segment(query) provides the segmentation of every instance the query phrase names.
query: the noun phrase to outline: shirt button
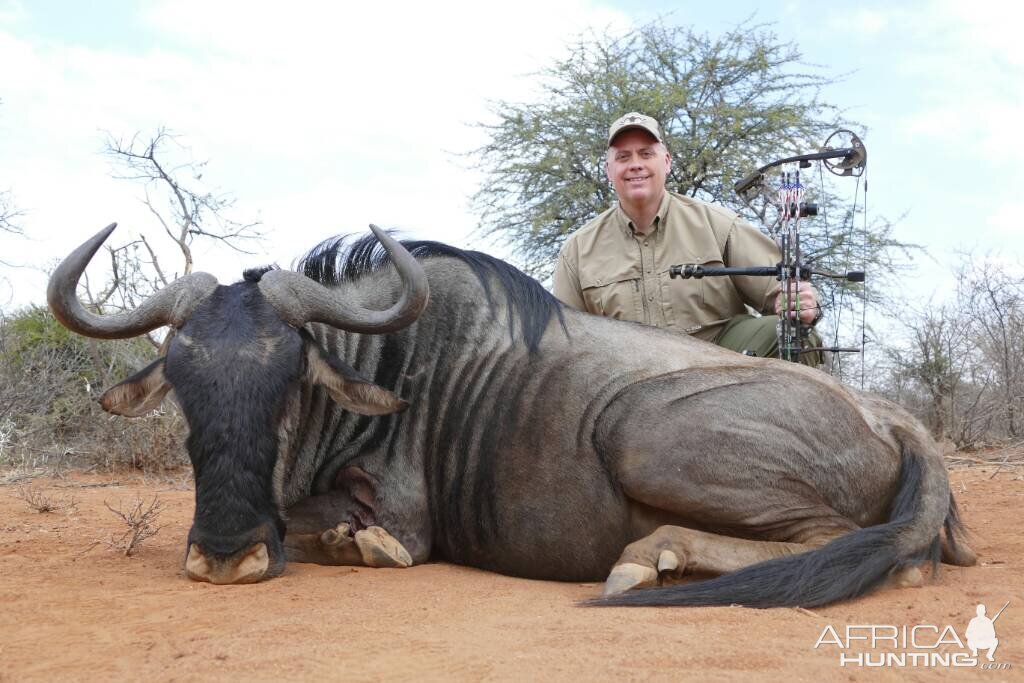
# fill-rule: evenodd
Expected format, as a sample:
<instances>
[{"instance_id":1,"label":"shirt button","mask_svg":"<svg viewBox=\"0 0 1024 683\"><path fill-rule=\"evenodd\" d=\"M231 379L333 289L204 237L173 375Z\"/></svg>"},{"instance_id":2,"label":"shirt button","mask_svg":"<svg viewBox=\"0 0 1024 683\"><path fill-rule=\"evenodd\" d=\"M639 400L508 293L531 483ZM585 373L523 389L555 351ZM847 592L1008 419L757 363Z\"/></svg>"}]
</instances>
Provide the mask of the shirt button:
<instances>
[{"instance_id":1,"label":"shirt button","mask_svg":"<svg viewBox=\"0 0 1024 683\"><path fill-rule=\"evenodd\" d=\"M646 272L649 274L651 274L651 269L647 269Z\"/></svg>"},{"instance_id":2,"label":"shirt button","mask_svg":"<svg viewBox=\"0 0 1024 683\"><path fill-rule=\"evenodd\" d=\"M653 296L649 296L648 299L649 301L653 301Z\"/></svg>"},{"instance_id":3,"label":"shirt button","mask_svg":"<svg viewBox=\"0 0 1024 683\"><path fill-rule=\"evenodd\" d=\"M643 244L644 247L648 246L648 241L644 241Z\"/></svg>"}]
</instances>

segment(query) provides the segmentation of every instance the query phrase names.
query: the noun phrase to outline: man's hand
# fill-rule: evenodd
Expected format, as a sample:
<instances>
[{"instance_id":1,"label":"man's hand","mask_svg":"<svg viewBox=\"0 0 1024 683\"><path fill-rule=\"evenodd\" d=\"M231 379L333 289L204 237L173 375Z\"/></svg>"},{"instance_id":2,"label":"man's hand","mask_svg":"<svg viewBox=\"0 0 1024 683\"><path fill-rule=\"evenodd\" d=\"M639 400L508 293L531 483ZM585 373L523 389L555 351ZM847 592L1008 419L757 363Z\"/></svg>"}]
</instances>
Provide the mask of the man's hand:
<instances>
[{"instance_id":1,"label":"man's hand","mask_svg":"<svg viewBox=\"0 0 1024 683\"><path fill-rule=\"evenodd\" d=\"M817 291L810 282L800 280L798 284L794 282L790 284L790 291L788 297L785 292L780 292L776 299L774 308L777 315L781 316L784 307L788 311L788 315L792 320L797 314L797 306L799 302L799 317L802 322L809 325L814 323L819 314L819 299Z\"/></svg>"}]
</instances>

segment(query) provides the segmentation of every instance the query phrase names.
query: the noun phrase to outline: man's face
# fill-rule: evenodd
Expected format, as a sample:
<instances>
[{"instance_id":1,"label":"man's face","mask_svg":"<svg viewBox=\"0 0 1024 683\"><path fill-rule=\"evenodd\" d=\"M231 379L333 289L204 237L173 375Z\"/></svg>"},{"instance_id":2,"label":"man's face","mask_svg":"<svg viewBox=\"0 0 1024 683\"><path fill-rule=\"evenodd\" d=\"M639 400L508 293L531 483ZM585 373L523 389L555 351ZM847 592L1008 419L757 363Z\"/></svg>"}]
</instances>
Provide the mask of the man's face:
<instances>
[{"instance_id":1,"label":"man's face","mask_svg":"<svg viewBox=\"0 0 1024 683\"><path fill-rule=\"evenodd\" d=\"M641 204L661 200L671 161L667 149L644 130L632 129L619 134L613 141L609 149L606 164L606 172L615 189L620 201L630 204Z\"/></svg>"}]
</instances>

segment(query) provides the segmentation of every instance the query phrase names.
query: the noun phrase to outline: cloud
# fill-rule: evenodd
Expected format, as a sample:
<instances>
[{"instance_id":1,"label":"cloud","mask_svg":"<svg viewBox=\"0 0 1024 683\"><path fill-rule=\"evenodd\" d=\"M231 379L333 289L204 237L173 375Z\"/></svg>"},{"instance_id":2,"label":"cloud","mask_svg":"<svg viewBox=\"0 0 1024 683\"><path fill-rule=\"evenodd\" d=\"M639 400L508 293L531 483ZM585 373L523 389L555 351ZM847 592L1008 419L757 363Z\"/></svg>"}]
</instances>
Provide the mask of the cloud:
<instances>
[{"instance_id":1,"label":"cloud","mask_svg":"<svg viewBox=\"0 0 1024 683\"><path fill-rule=\"evenodd\" d=\"M985 224L995 233L992 243L999 243L1008 238L1018 238L1024 231L1024 201L1007 201L996 206L988 215L985 220Z\"/></svg>"},{"instance_id":2,"label":"cloud","mask_svg":"<svg viewBox=\"0 0 1024 683\"><path fill-rule=\"evenodd\" d=\"M26 16L24 5L20 2L11 0L0 3L0 26L13 26L22 22Z\"/></svg>"},{"instance_id":3,"label":"cloud","mask_svg":"<svg viewBox=\"0 0 1024 683\"><path fill-rule=\"evenodd\" d=\"M986 53L995 61L1018 67L1024 67L1024 44L1021 40L1020 31L1020 11L1017 5L999 0L981 0L968 3L957 0L937 0L935 12L942 22L953 28L959 39L961 46L971 51L981 50Z\"/></svg>"},{"instance_id":4,"label":"cloud","mask_svg":"<svg viewBox=\"0 0 1024 683\"><path fill-rule=\"evenodd\" d=\"M487 99L529 99L535 83L529 76L565 50L567 42L586 29L629 26L626 15L586 0L555 3L527 0L509 6L471 2L441 3L237 3L186 0L146 4L143 15L121 21L147 38L108 46L95 40L57 39L14 29L17 4L0 10L0 75L0 189L11 189L19 206L31 211L25 225L34 241L25 247L25 257L42 260L62 252L112 220L120 220L124 232L159 229L137 200L139 188L109 178L109 162L98 155L105 130L121 136L166 126L179 133L197 159L210 159L204 179L233 193L240 217L261 216L270 232L263 255L241 257L221 249L197 248L198 265L227 278L237 277L239 263L288 260L332 233L363 229L369 221L405 227L419 236L465 244L476 220L467 212L467 197L477 189L480 178L450 153L468 151L482 143L481 133L470 124L489 118ZM43 276L14 275L17 301L39 300Z\"/></svg>"},{"instance_id":5,"label":"cloud","mask_svg":"<svg viewBox=\"0 0 1024 683\"><path fill-rule=\"evenodd\" d=\"M888 28L890 24L890 15L882 11L863 8L854 10L846 27L858 33L869 36L873 36L879 34Z\"/></svg>"},{"instance_id":6,"label":"cloud","mask_svg":"<svg viewBox=\"0 0 1024 683\"><path fill-rule=\"evenodd\" d=\"M1024 99L1021 85L1024 81L1024 41L1020 41L1014 10L1006 3L978 2L968 4L946 0L935 0L911 12L899 7L876 19L865 19L879 10L862 8L836 14L845 25L866 27L888 25L888 34L870 44L880 49L891 72L880 83L876 97L890 97L900 114L882 124L891 127L893 123L909 143L939 147L946 159L958 159L961 165L983 165L995 175L1019 174L1015 159L1024 154L1024 138L1008 134L1024 116Z\"/></svg>"}]
</instances>

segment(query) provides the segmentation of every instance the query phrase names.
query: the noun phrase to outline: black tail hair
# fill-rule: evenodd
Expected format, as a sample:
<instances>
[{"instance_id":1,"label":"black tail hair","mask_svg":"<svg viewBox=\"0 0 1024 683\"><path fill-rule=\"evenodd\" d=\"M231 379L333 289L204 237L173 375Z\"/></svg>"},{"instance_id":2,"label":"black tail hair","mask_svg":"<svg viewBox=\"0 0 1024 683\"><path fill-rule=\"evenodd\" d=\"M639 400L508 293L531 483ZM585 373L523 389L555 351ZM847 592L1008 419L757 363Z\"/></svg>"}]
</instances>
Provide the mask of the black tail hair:
<instances>
[{"instance_id":1,"label":"black tail hair","mask_svg":"<svg viewBox=\"0 0 1024 683\"><path fill-rule=\"evenodd\" d=\"M583 604L594 606L720 606L737 605L759 608L792 606L815 607L863 595L897 570L930 560L935 567L939 563L941 544L938 534L928 547L908 555L899 551L899 536L907 526L913 524L919 505L922 480L922 458L908 451L904 445L898 493L891 507L889 522L849 533L816 550L763 562L707 580L659 588L632 591L613 596L591 600ZM946 523L958 524L954 511L953 521Z\"/></svg>"},{"instance_id":2,"label":"black tail hair","mask_svg":"<svg viewBox=\"0 0 1024 683\"><path fill-rule=\"evenodd\" d=\"M946 539L951 553L954 558L960 555L962 551L961 546L962 542L969 556L974 557L974 553L966 544L970 540L970 536L960 517L959 509L952 491L951 490L949 498L949 504L947 514L943 524L944 534ZM955 562L957 565L961 562Z\"/></svg>"},{"instance_id":3,"label":"black tail hair","mask_svg":"<svg viewBox=\"0 0 1024 683\"><path fill-rule=\"evenodd\" d=\"M458 259L469 266L483 287L488 304L493 316L494 304L490 275L496 278L505 295L508 313L508 326L511 337L515 340L515 318L519 317L521 337L531 352L536 352L541 338L552 315L557 316L563 330L566 331L562 304L538 282L510 264L482 252L459 249L440 242L403 240L401 244L416 258L449 257ZM308 252L298 263L296 268L306 276L327 286L335 286L344 282L354 281L366 274L379 270L389 262L389 257L373 235L369 234L350 242L351 236L337 236L325 240Z\"/></svg>"}]
</instances>

